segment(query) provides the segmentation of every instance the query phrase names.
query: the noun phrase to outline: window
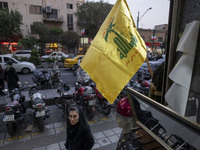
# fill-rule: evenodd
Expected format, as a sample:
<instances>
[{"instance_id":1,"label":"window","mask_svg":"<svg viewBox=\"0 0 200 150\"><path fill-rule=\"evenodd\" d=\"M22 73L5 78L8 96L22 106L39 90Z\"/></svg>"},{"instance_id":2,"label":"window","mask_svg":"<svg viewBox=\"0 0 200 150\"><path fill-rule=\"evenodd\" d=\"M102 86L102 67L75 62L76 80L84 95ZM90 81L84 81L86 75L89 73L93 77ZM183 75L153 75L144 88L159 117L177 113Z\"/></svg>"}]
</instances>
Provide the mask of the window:
<instances>
[{"instance_id":1,"label":"window","mask_svg":"<svg viewBox=\"0 0 200 150\"><path fill-rule=\"evenodd\" d=\"M68 30L73 30L73 14L67 14L67 20Z\"/></svg>"},{"instance_id":2,"label":"window","mask_svg":"<svg viewBox=\"0 0 200 150\"><path fill-rule=\"evenodd\" d=\"M67 3L67 9L73 9L73 4L71 4Z\"/></svg>"},{"instance_id":3,"label":"window","mask_svg":"<svg viewBox=\"0 0 200 150\"><path fill-rule=\"evenodd\" d=\"M16 61L10 58L6 57L4 57L4 62L7 63L9 62L16 63Z\"/></svg>"},{"instance_id":4,"label":"window","mask_svg":"<svg viewBox=\"0 0 200 150\"><path fill-rule=\"evenodd\" d=\"M29 8L29 13L32 14L42 14L41 7L42 6L38 6L30 5Z\"/></svg>"},{"instance_id":5,"label":"window","mask_svg":"<svg viewBox=\"0 0 200 150\"><path fill-rule=\"evenodd\" d=\"M3 9L8 9L8 3L6 2L0 2L0 10Z\"/></svg>"},{"instance_id":6,"label":"window","mask_svg":"<svg viewBox=\"0 0 200 150\"><path fill-rule=\"evenodd\" d=\"M158 42L163 42L163 37L158 37Z\"/></svg>"}]
</instances>

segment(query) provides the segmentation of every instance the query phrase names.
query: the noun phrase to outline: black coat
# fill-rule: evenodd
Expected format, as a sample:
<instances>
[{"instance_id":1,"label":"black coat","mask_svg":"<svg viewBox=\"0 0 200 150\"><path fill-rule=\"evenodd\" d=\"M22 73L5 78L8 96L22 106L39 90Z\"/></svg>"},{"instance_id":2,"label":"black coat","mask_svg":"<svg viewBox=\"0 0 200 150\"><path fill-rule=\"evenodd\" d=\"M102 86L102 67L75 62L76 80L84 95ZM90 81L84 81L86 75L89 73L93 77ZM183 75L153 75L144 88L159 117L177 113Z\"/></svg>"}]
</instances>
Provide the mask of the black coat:
<instances>
[{"instance_id":1,"label":"black coat","mask_svg":"<svg viewBox=\"0 0 200 150\"><path fill-rule=\"evenodd\" d=\"M71 150L91 150L94 144L94 139L91 132L90 128L85 119L79 107L79 122L75 125L71 125L69 121L69 119L67 119L67 137L65 145L66 149Z\"/></svg>"},{"instance_id":2,"label":"black coat","mask_svg":"<svg viewBox=\"0 0 200 150\"><path fill-rule=\"evenodd\" d=\"M6 68L5 73L5 81L7 81L8 85L8 89L11 90L19 86L18 85L17 83L19 80L18 76L14 68L12 67L8 67L10 68Z\"/></svg>"}]
</instances>

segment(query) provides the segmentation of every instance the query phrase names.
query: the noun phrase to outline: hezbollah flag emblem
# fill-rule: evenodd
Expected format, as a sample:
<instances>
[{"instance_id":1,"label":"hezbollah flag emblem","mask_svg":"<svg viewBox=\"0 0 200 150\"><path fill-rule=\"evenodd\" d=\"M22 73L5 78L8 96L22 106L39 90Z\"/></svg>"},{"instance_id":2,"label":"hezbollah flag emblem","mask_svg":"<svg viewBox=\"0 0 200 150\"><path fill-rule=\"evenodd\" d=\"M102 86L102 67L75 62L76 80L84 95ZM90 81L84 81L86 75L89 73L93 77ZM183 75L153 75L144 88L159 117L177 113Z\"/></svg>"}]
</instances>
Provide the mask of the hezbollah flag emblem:
<instances>
[{"instance_id":1,"label":"hezbollah flag emblem","mask_svg":"<svg viewBox=\"0 0 200 150\"><path fill-rule=\"evenodd\" d=\"M144 42L137 31L136 27L127 4L125 0L118 0L114 6L102 25L99 31L93 41L85 56L80 65L90 76L92 80L97 84L97 88L110 103L113 103L118 95L124 87L129 81L139 68L146 59L146 47Z\"/></svg>"}]
</instances>

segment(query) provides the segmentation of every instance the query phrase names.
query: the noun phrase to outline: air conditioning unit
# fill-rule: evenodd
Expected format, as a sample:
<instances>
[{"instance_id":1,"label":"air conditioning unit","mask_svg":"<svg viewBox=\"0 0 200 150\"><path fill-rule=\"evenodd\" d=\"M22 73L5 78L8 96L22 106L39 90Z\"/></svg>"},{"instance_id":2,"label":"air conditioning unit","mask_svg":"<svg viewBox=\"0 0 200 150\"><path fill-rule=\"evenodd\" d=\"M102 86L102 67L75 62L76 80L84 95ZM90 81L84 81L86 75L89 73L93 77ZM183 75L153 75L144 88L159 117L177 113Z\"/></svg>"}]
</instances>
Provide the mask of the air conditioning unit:
<instances>
[{"instance_id":1,"label":"air conditioning unit","mask_svg":"<svg viewBox=\"0 0 200 150\"><path fill-rule=\"evenodd\" d=\"M52 9L51 10L51 6L46 6L46 13L51 13Z\"/></svg>"}]
</instances>

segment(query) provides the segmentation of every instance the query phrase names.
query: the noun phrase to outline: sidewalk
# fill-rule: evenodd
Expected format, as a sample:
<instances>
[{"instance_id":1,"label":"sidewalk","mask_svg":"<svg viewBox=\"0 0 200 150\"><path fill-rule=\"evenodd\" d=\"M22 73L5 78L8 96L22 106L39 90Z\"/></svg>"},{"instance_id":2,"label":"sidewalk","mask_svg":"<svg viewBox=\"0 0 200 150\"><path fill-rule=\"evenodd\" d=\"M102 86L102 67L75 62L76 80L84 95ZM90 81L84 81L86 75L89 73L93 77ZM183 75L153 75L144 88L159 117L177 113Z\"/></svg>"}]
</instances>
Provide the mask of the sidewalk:
<instances>
[{"instance_id":1,"label":"sidewalk","mask_svg":"<svg viewBox=\"0 0 200 150\"><path fill-rule=\"evenodd\" d=\"M44 99L43 99L46 105L52 105L54 104L53 100L55 96L56 97L60 95L57 93L57 89L47 89L45 90L39 90L38 92L42 94L43 96L44 94ZM0 112L4 111L3 106L4 106L10 102L11 102L10 98L7 96L0 96ZM30 101L30 97L28 96L28 92L30 91L22 91L22 95L26 96L25 97L25 106L27 102ZM70 87L70 90L66 93L71 94L74 92L74 87Z\"/></svg>"}]
</instances>

